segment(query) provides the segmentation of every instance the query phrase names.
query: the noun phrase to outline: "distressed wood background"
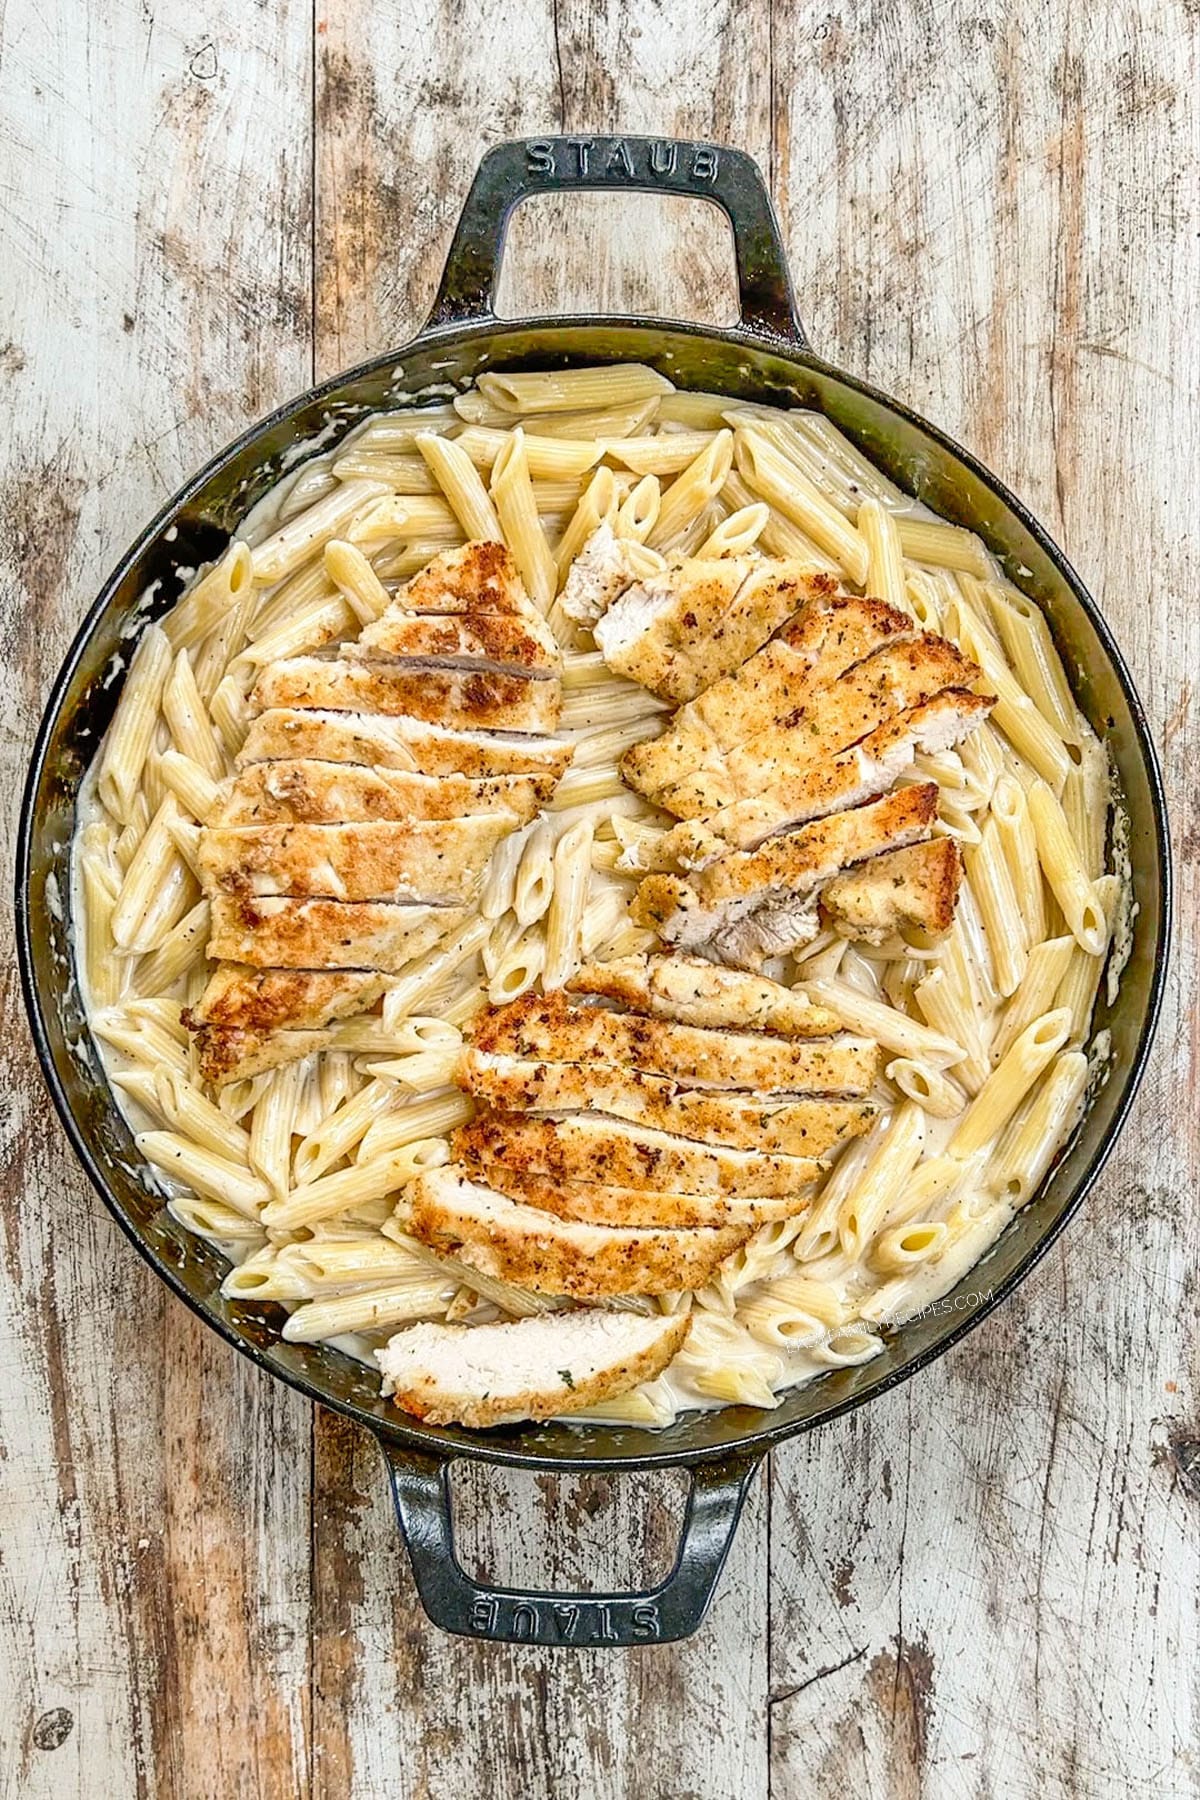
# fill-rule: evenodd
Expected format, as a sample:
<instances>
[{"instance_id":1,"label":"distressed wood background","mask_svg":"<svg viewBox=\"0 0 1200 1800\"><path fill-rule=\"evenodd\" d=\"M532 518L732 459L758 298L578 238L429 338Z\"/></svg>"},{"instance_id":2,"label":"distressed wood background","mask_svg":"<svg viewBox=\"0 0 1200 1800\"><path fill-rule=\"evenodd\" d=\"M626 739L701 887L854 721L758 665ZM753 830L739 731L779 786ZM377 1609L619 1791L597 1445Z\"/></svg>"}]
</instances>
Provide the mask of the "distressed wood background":
<instances>
[{"instance_id":1,"label":"distressed wood background","mask_svg":"<svg viewBox=\"0 0 1200 1800\"><path fill-rule=\"evenodd\" d=\"M37 1077L5 945L0 1109L4 1283L0 1306L0 1763L5 1795L61 1796L658 1797L1169 1796L1199 1793L1200 1413L1197 1398L1197 743L1200 294L1196 0L1082 8L1063 0L705 0L373 0L142 0L139 6L44 0L0 12L6 128L0 136L0 560L3 566L2 779L10 815L37 713L68 639L106 569L163 497L238 429L319 376L409 336L422 320L468 179L483 148L505 135L567 128L677 133L739 143L769 170L807 323L819 348L944 423L1012 483L1074 554L1127 651L1167 761L1179 852L1179 945L1159 1049L1132 1122L1083 1217L1001 1312L933 1370L860 1414L782 1449L754 1495L708 1626L687 1645L615 1654L475 1647L436 1634L419 1609L372 1443L244 1365L165 1294L119 1238L68 1154ZM626 305L678 316L728 318L732 294L725 228L689 204L599 197L523 214L510 242L507 310ZM491 1574L626 1581L666 1562L679 1499L670 1483L505 1479L487 1472L462 1483L463 1555Z\"/></svg>"}]
</instances>

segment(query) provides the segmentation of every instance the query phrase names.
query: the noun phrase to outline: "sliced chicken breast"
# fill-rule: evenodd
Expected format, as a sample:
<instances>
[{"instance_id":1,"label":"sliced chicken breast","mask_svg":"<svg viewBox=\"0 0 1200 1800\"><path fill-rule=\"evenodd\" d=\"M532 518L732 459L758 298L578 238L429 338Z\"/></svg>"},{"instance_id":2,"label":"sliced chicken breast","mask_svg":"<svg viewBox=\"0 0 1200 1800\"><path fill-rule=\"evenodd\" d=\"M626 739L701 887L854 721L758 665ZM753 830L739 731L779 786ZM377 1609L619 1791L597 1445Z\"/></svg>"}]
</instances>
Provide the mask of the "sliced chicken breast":
<instances>
[{"instance_id":1,"label":"sliced chicken breast","mask_svg":"<svg viewBox=\"0 0 1200 1800\"><path fill-rule=\"evenodd\" d=\"M667 699L685 703L737 668L811 597L834 592L833 578L799 561L770 561L746 557L702 561L694 558L629 587L611 606L595 627L595 637L609 667Z\"/></svg>"},{"instance_id":2,"label":"sliced chicken breast","mask_svg":"<svg viewBox=\"0 0 1200 1800\"><path fill-rule=\"evenodd\" d=\"M256 1030L205 1024L196 1031L195 1036L200 1072L205 1080L218 1087L246 1079L304 1058L331 1046L337 1037L337 1026L318 1029L275 1028Z\"/></svg>"},{"instance_id":3,"label":"sliced chicken breast","mask_svg":"<svg viewBox=\"0 0 1200 1800\"><path fill-rule=\"evenodd\" d=\"M304 759L254 763L224 785L218 811L207 823L218 826L366 823L374 821L449 820L496 811L514 814L522 824L533 816L542 801L545 783L528 776L467 777L463 775L427 776L406 771Z\"/></svg>"},{"instance_id":4,"label":"sliced chicken breast","mask_svg":"<svg viewBox=\"0 0 1200 1800\"><path fill-rule=\"evenodd\" d=\"M749 1227L685 1230L610 1228L564 1221L538 1209L517 1203L470 1179L461 1166L449 1165L423 1173L407 1188L400 1212L408 1231L434 1249L449 1253L482 1273L534 1291L583 1299L630 1293L653 1295L694 1289L705 1285L721 1262L750 1236Z\"/></svg>"},{"instance_id":5,"label":"sliced chicken breast","mask_svg":"<svg viewBox=\"0 0 1200 1800\"><path fill-rule=\"evenodd\" d=\"M345 901L404 901L449 904L468 899L477 888L484 865L497 841L520 822L513 813L497 812L454 820L417 820L346 825L277 825L204 829L199 840L198 871L206 894L222 891L259 897L274 894L330 898Z\"/></svg>"},{"instance_id":6,"label":"sliced chicken breast","mask_svg":"<svg viewBox=\"0 0 1200 1800\"><path fill-rule=\"evenodd\" d=\"M236 760L239 768L278 759L306 759L402 770L433 776L460 773L475 778L527 774L539 784L539 798L547 798L571 761L573 743L531 736L459 730L403 717L387 718L367 714L278 708L266 711L252 720L244 747Z\"/></svg>"},{"instance_id":7,"label":"sliced chicken breast","mask_svg":"<svg viewBox=\"0 0 1200 1800\"><path fill-rule=\"evenodd\" d=\"M788 949L816 935L816 897L821 886L843 870L889 849L900 848L929 836L937 810L938 790L934 782L902 788L864 807L830 816L768 841L757 851L719 854L719 843L714 845L714 859L687 877L657 874L648 877L640 884L631 911L636 923L656 929L666 941L688 948L714 944L723 930L761 911L780 908L804 934L782 946ZM739 961L739 966L754 968L777 950L770 950L754 961Z\"/></svg>"},{"instance_id":8,"label":"sliced chicken breast","mask_svg":"<svg viewBox=\"0 0 1200 1800\"><path fill-rule=\"evenodd\" d=\"M340 654L345 659L361 662L416 662L452 667L480 667L545 679L561 673L561 655L556 641L541 616L513 613L434 615L410 613L405 605L394 603L379 619L366 627L355 642L343 645Z\"/></svg>"},{"instance_id":9,"label":"sliced chicken breast","mask_svg":"<svg viewBox=\"0 0 1200 1800\"><path fill-rule=\"evenodd\" d=\"M903 643L885 646L813 697L810 705L769 723L766 728L729 752L721 769L704 769L660 791L655 802L682 817L711 817L717 809L760 794L786 776L817 769L898 715L950 687L968 687L980 671L946 639L925 635Z\"/></svg>"},{"instance_id":10,"label":"sliced chicken breast","mask_svg":"<svg viewBox=\"0 0 1200 1800\"><path fill-rule=\"evenodd\" d=\"M656 553L617 537L608 521L602 521L572 563L559 603L567 616L582 625L593 627L623 591L638 579L665 566L663 559Z\"/></svg>"},{"instance_id":11,"label":"sliced chicken breast","mask_svg":"<svg viewBox=\"0 0 1200 1800\"><path fill-rule=\"evenodd\" d=\"M700 836L705 843L714 835L736 848L753 849L777 833L837 810L856 808L885 792L910 769L917 751L936 753L958 743L983 722L994 703L993 697L951 687L886 722L854 746L814 766L783 774L758 795L719 809L704 819ZM657 846L658 858L676 858L688 866L694 859L696 821L688 820L675 827Z\"/></svg>"},{"instance_id":12,"label":"sliced chicken breast","mask_svg":"<svg viewBox=\"0 0 1200 1800\"><path fill-rule=\"evenodd\" d=\"M671 1192L766 1198L809 1192L822 1172L817 1160L702 1144L626 1121L594 1113L543 1115L483 1113L454 1132L451 1142L455 1157L488 1181L487 1170L498 1163L521 1172L558 1179L646 1187Z\"/></svg>"},{"instance_id":13,"label":"sliced chicken breast","mask_svg":"<svg viewBox=\"0 0 1200 1800\"><path fill-rule=\"evenodd\" d=\"M614 1066L660 1076L681 1086L810 1093L863 1094L869 1090L876 1071L878 1047L866 1040L844 1036L793 1042L772 1036L718 1031L614 1013L601 1007L571 1006L559 991L545 996L532 995L484 1013L473 1026L472 1043L479 1051L531 1059Z\"/></svg>"},{"instance_id":14,"label":"sliced chicken breast","mask_svg":"<svg viewBox=\"0 0 1200 1800\"><path fill-rule=\"evenodd\" d=\"M499 1111L539 1113L592 1110L705 1143L818 1159L868 1128L878 1110L871 1101L803 1098L757 1092L733 1093L683 1088L664 1078L615 1067L552 1062L496 1055L468 1047L463 1053L457 1079L467 1091Z\"/></svg>"},{"instance_id":15,"label":"sliced chicken breast","mask_svg":"<svg viewBox=\"0 0 1200 1800\"><path fill-rule=\"evenodd\" d=\"M500 1164L488 1164L486 1179L491 1187L511 1199L568 1220L612 1227L691 1229L733 1226L751 1228L804 1213L812 1202L808 1191L772 1198L737 1199L715 1194L684 1194L539 1176L517 1171Z\"/></svg>"},{"instance_id":16,"label":"sliced chicken breast","mask_svg":"<svg viewBox=\"0 0 1200 1800\"><path fill-rule=\"evenodd\" d=\"M534 609L521 581L517 567L507 547L498 541L476 540L436 556L412 578L396 598L411 613L452 615L511 614L527 618Z\"/></svg>"},{"instance_id":17,"label":"sliced chicken breast","mask_svg":"<svg viewBox=\"0 0 1200 1800\"><path fill-rule=\"evenodd\" d=\"M962 860L955 839L943 837L881 855L829 882L822 892L821 908L840 934L879 945L898 931L911 926L933 937L946 932L952 924L962 875Z\"/></svg>"},{"instance_id":18,"label":"sliced chicken breast","mask_svg":"<svg viewBox=\"0 0 1200 1800\"><path fill-rule=\"evenodd\" d=\"M887 643L910 640L918 631L910 617L876 598L838 595L811 600L778 635L736 670L677 711L668 730L657 739L631 747L621 766L628 782L651 797L704 768L722 769L728 753L778 719L790 716L855 664Z\"/></svg>"},{"instance_id":19,"label":"sliced chicken breast","mask_svg":"<svg viewBox=\"0 0 1200 1800\"><path fill-rule=\"evenodd\" d=\"M208 956L270 969L355 969L397 974L413 959L427 952L445 935L460 928L467 918L466 909L373 902L348 904L331 900L218 894L212 901L212 925Z\"/></svg>"},{"instance_id":20,"label":"sliced chicken breast","mask_svg":"<svg viewBox=\"0 0 1200 1800\"><path fill-rule=\"evenodd\" d=\"M613 1000L630 1009L693 1026L767 1032L788 1037L830 1036L841 1028L835 1014L778 983L681 955L639 955L584 966L564 984L569 991Z\"/></svg>"},{"instance_id":21,"label":"sliced chicken breast","mask_svg":"<svg viewBox=\"0 0 1200 1800\"><path fill-rule=\"evenodd\" d=\"M681 1347L691 1326L689 1316L652 1315L588 1308L475 1327L420 1322L396 1334L376 1356L383 1378L383 1389L404 1412L435 1425L456 1423L479 1429L525 1420L544 1420L618 1396L661 1373Z\"/></svg>"},{"instance_id":22,"label":"sliced chicken breast","mask_svg":"<svg viewBox=\"0 0 1200 1800\"><path fill-rule=\"evenodd\" d=\"M320 1028L351 1015L369 1010L389 987L389 978L373 971L262 969L224 962L215 968L198 1003L183 1013L184 1023L193 1030L203 1025L266 1032L282 1027L306 1029Z\"/></svg>"},{"instance_id":23,"label":"sliced chicken breast","mask_svg":"<svg viewBox=\"0 0 1200 1800\"><path fill-rule=\"evenodd\" d=\"M534 733L553 732L561 713L561 688L557 680L537 680L480 670L412 669L405 665L359 663L315 656L299 656L266 666L249 698L252 712L279 707L401 716L458 727L495 728Z\"/></svg>"}]
</instances>

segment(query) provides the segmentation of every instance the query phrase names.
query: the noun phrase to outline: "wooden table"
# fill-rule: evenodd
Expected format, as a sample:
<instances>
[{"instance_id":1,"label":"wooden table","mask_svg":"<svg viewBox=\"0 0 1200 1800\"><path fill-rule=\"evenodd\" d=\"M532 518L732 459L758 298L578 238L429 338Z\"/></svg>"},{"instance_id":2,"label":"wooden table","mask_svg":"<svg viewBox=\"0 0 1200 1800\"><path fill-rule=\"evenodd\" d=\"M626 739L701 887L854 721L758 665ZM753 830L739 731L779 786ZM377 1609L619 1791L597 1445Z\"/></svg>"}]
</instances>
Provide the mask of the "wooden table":
<instances>
[{"instance_id":1,"label":"wooden table","mask_svg":"<svg viewBox=\"0 0 1200 1800\"><path fill-rule=\"evenodd\" d=\"M72 1160L37 1077L11 965L4 989L0 1743L6 1795L657 1797L1164 1796L1200 1793L1197 1711L1200 1473L1197 1350L1196 714L1200 345L1196 5L1174 0L1085 8L1059 0L829 7L751 0L679 5L483 0L478 6L147 0L139 6L32 0L6 16L1 352L5 796L14 803L34 722L61 655L99 581L144 519L225 439L312 380L410 336L429 303L454 218L481 150L506 134L616 128L734 141L770 170L805 317L820 349L943 423L1013 484L1073 555L1126 649L1164 752L1179 836L1180 940L1158 1052L1131 1123L1084 1215L1002 1311L930 1372L863 1412L782 1449L756 1490L708 1625L687 1645L616 1654L477 1647L436 1634L418 1606L373 1444L242 1363L163 1291L117 1234ZM527 211L514 231L505 285L508 311L621 306L725 320L733 297L723 224L688 203L594 197ZM493 1575L630 1580L669 1556L679 1495L666 1483L506 1479L485 1473L462 1484L463 1555Z\"/></svg>"}]
</instances>

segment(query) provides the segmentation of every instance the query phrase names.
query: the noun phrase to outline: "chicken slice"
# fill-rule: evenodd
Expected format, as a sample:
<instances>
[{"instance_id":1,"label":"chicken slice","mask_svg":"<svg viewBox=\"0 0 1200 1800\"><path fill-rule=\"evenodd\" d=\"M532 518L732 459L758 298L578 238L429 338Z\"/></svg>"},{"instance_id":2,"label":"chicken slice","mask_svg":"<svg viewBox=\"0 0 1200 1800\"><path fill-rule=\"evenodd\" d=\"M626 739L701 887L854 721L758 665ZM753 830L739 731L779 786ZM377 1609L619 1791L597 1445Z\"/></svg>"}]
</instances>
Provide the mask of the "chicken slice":
<instances>
[{"instance_id":1,"label":"chicken slice","mask_svg":"<svg viewBox=\"0 0 1200 1800\"><path fill-rule=\"evenodd\" d=\"M617 537L608 521L602 521L586 542L571 566L559 603L564 613L575 622L590 627L594 626L620 594L636 580L665 568L665 559L644 546Z\"/></svg>"},{"instance_id":2,"label":"chicken slice","mask_svg":"<svg viewBox=\"0 0 1200 1800\"><path fill-rule=\"evenodd\" d=\"M794 1043L772 1036L711 1030L611 1012L601 1007L573 1006L557 991L547 995L530 995L484 1013L473 1025L472 1042L476 1050L533 1059L608 1065L657 1075L685 1087L860 1095L869 1091L877 1068L877 1047L865 1039L843 1036Z\"/></svg>"},{"instance_id":3,"label":"chicken slice","mask_svg":"<svg viewBox=\"0 0 1200 1800\"><path fill-rule=\"evenodd\" d=\"M373 902L348 904L326 899L301 899L278 896L256 897L219 894L211 902L212 924L208 956L263 968L284 969L357 969L396 974L467 920L466 909Z\"/></svg>"},{"instance_id":4,"label":"chicken slice","mask_svg":"<svg viewBox=\"0 0 1200 1800\"><path fill-rule=\"evenodd\" d=\"M454 1157L487 1181L491 1166L498 1163L520 1172L559 1179L653 1188L680 1193L770 1198L810 1191L822 1171L818 1160L701 1144L624 1120L589 1112L552 1115L484 1113L454 1131L451 1140Z\"/></svg>"},{"instance_id":5,"label":"chicken slice","mask_svg":"<svg viewBox=\"0 0 1200 1800\"><path fill-rule=\"evenodd\" d=\"M191 1029L207 1026L265 1032L284 1027L305 1029L322 1028L338 1020L370 1009L390 985L389 978L373 971L263 969L223 962L213 971L197 1004L183 1012L183 1022Z\"/></svg>"},{"instance_id":6,"label":"chicken slice","mask_svg":"<svg viewBox=\"0 0 1200 1800\"><path fill-rule=\"evenodd\" d=\"M223 786L219 807L208 823L214 826L356 823L383 821L453 819L495 811L511 813L524 823L538 810L545 784L527 775L473 778L458 774L435 777L399 770L308 759L291 759L252 764Z\"/></svg>"},{"instance_id":7,"label":"chicken slice","mask_svg":"<svg viewBox=\"0 0 1200 1800\"><path fill-rule=\"evenodd\" d=\"M476 540L436 556L401 589L395 601L410 613L442 615L510 614L527 618L536 611L524 588L515 562L505 545L495 540Z\"/></svg>"},{"instance_id":8,"label":"chicken slice","mask_svg":"<svg viewBox=\"0 0 1200 1800\"><path fill-rule=\"evenodd\" d=\"M950 687L926 701L897 715L852 747L801 771L783 774L759 794L724 807L707 816L698 832L696 820L685 820L671 830L656 846L656 856L692 864L697 842L708 843L714 835L735 848L754 849L772 835L838 810L855 808L880 795L911 769L916 752L937 753L958 743L983 722L994 703L993 697Z\"/></svg>"},{"instance_id":9,"label":"chicken slice","mask_svg":"<svg viewBox=\"0 0 1200 1800\"><path fill-rule=\"evenodd\" d=\"M713 859L688 876L650 875L640 884L630 912L637 923L656 929L667 942L686 948L715 947L717 954L741 967L756 968L767 958L810 940L818 932L817 903L820 887L844 869L883 852L928 838L937 811L938 789L934 782L904 787L866 806L838 813L767 841L759 850L722 853L719 839L707 848ZM759 934L776 928L780 934L778 946L749 952L745 946L758 942L753 931L722 938L721 934L753 917Z\"/></svg>"},{"instance_id":10,"label":"chicken slice","mask_svg":"<svg viewBox=\"0 0 1200 1800\"><path fill-rule=\"evenodd\" d=\"M890 641L906 641L917 633L910 617L873 597L837 596L810 601L770 643L675 714L668 729L658 738L631 747L621 767L630 784L651 797L704 768L722 769L727 754L776 719L789 716L851 667Z\"/></svg>"},{"instance_id":11,"label":"chicken slice","mask_svg":"<svg viewBox=\"0 0 1200 1800\"><path fill-rule=\"evenodd\" d=\"M402 716L459 727L495 728L537 733L554 731L561 712L561 684L556 680L537 680L480 670L413 669L403 665L357 663L316 656L298 656L265 666L249 699L251 712L280 707Z\"/></svg>"},{"instance_id":12,"label":"chicken slice","mask_svg":"<svg viewBox=\"0 0 1200 1800\"><path fill-rule=\"evenodd\" d=\"M412 614L403 604L394 603L376 621L366 627L355 641L341 646L341 658L365 663L414 662L459 668L483 666L511 674L547 678L561 674L561 655L556 641L541 616L512 613L436 615Z\"/></svg>"},{"instance_id":13,"label":"chicken slice","mask_svg":"<svg viewBox=\"0 0 1200 1800\"><path fill-rule=\"evenodd\" d=\"M496 812L452 820L410 820L338 825L281 825L205 828L201 833L197 868L206 894L223 891L260 897L273 894L330 898L345 901L412 901L441 905L466 900L476 891L484 865L497 841L519 823L515 813Z\"/></svg>"},{"instance_id":14,"label":"chicken slice","mask_svg":"<svg viewBox=\"0 0 1200 1800\"><path fill-rule=\"evenodd\" d=\"M570 763L574 747L571 742L513 734L465 731L402 717L387 718L365 714L279 708L264 712L251 721L247 739L237 759L238 768L279 759L317 760L411 771L431 776L460 773L474 778L526 774L538 782L539 798L547 798Z\"/></svg>"},{"instance_id":15,"label":"chicken slice","mask_svg":"<svg viewBox=\"0 0 1200 1800\"><path fill-rule=\"evenodd\" d=\"M461 1166L449 1165L422 1173L407 1189L399 1214L406 1230L430 1247L451 1254L479 1272L540 1293L590 1298L633 1293L650 1295L691 1290L706 1284L720 1263L746 1240L751 1230L745 1226L686 1230L611 1228L564 1221L538 1209L517 1203L470 1179Z\"/></svg>"},{"instance_id":16,"label":"chicken slice","mask_svg":"<svg viewBox=\"0 0 1200 1800\"><path fill-rule=\"evenodd\" d=\"M204 1024L195 1032L195 1039L200 1072L205 1080L218 1087L246 1079L299 1060L330 1047L337 1039L337 1026L315 1029L276 1028L255 1030Z\"/></svg>"},{"instance_id":17,"label":"chicken slice","mask_svg":"<svg viewBox=\"0 0 1200 1800\"><path fill-rule=\"evenodd\" d=\"M627 588L595 625L594 635L609 667L665 699L687 702L738 667L814 594L827 595L833 590L833 578L800 561L773 561L747 557L707 560L691 559Z\"/></svg>"},{"instance_id":18,"label":"chicken slice","mask_svg":"<svg viewBox=\"0 0 1200 1800\"><path fill-rule=\"evenodd\" d=\"M756 1229L764 1224L796 1216L810 1208L811 1194L807 1191L778 1197L737 1199L721 1195L668 1193L649 1189L545 1177L511 1169L503 1164L488 1164L485 1178L494 1190L515 1201L579 1223L616 1227L692 1229L734 1226Z\"/></svg>"},{"instance_id":19,"label":"chicken slice","mask_svg":"<svg viewBox=\"0 0 1200 1800\"><path fill-rule=\"evenodd\" d=\"M788 1037L831 1036L840 1029L837 1015L776 982L715 966L709 962L681 955L640 955L581 967L565 984L568 990L618 1002L629 1009L698 1027L731 1028L743 1031L760 1030Z\"/></svg>"},{"instance_id":20,"label":"chicken slice","mask_svg":"<svg viewBox=\"0 0 1200 1800\"><path fill-rule=\"evenodd\" d=\"M810 704L765 724L765 728L728 753L722 767L703 769L660 791L656 803L684 818L711 817L717 809L761 794L783 778L821 767L895 717L946 689L967 687L978 677L979 669L946 639L926 634L903 643L884 646L812 697Z\"/></svg>"},{"instance_id":21,"label":"chicken slice","mask_svg":"<svg viewBox=\"0 0 1200 1800\"><path fill-rule=\"evenodd\" d=\"M962 859L955 839L946 836L882 855L829 882L822 892L821 907L839 934L878 945L905 927L914 927L934 937L948 930L952 923L962 875Z\"/></svg>"},{"instance_id":22,"label":"chicken slice","mask_svg":"<svg viewBox=\"0 0 1200 1800\"><path fill-rule=\"evenodd\" d=\"M665 1078L616 1067L551 1062L492 1054L468 1047L463 1053L456 1079L468 1092L503 1112L566 1112L590 1109L700 1142L817 1159L868 1128L878 1110L871 1101L805 1098L759 1092L728 1093L682 1088Z\"/></svg>"},{"instance_id":23,"label":"chicken slice","mask_svg":"<svg viewBox=\"0 0 1200 1800\"><path fill-rule=\"evenodd\" d=\"M457 1423L476 1429L527 1420L541 1421L618 1396L661 1373L682 1346L691 1325L688 1315L641 1315L625 1311L583 1308L515 1321L476 1326L418 1323L396 1334L376 1355L383 1378L383 1389L403 1411L432 1425Z\"/></svg>"}]
</instances>

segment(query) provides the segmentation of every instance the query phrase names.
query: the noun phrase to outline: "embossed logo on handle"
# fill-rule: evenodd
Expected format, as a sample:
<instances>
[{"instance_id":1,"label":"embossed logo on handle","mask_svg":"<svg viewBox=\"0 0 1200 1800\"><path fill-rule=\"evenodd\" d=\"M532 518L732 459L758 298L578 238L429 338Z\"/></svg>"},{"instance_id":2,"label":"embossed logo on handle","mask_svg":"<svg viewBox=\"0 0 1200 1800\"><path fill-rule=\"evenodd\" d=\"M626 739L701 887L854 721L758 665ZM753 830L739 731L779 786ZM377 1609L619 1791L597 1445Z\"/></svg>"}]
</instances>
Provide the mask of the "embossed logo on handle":
<instances>
[{"instance_id":1,"label":"embossed logo on handle","mask_svg":"<svg viewBox=\"0 0 1200 1800\"><path fill-rule=\"evenodd\" d=\"M498 1595L480 1595L472 1603L469 1615L470 1628L479 1635L520 1642L595 1644L650 1642L661 1637L661 1623L658 1605L650 1600L616 1608L608 1602L542 1601Z\"/></svg>"},{"instance_id":2,"label":"embossed logo on handle","mask_svg":"<svg viewBox=\"0 0 1200 1800\"><path fill-rule=\"evenodd\" d=\"M532 140L526 145L526 169L529 176L606 180L618 185L622 179L666 182L679 173L697 182L715 182L721 161L716 146L700 143L682 143L670 140L645 140L575 136Z\"/></svg>"}]
</instances>

